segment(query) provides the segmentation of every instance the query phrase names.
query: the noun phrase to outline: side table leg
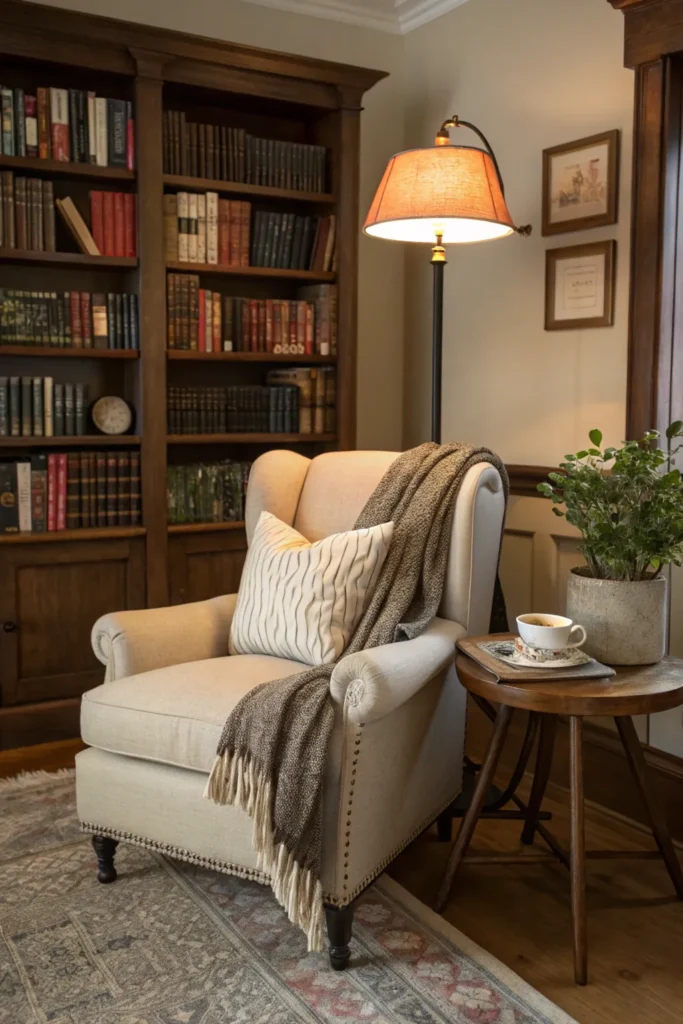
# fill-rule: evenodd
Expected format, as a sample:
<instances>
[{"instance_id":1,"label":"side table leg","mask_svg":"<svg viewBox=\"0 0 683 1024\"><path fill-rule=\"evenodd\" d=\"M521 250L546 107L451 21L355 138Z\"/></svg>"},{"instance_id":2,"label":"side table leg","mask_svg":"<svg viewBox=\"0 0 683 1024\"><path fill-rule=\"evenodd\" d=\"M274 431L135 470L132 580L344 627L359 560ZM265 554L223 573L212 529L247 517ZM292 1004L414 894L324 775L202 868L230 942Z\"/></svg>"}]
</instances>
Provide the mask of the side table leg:
<instances>
[{"instance_id":1,"label":"side table leg","mask_svg":"<svg viewBox=\"0 0 683 1024\"><path fill-rule=\"evenodd\" d=\"M480 771L470 805L461 823L454 846L451 852L437 898L436 909L440 913L447 903L455 878L471 840L496 770L508 730L513 711L511 707L501 705L497 713L493 735L483 764Z\"/></svg>"},{"instance_id":2,"label":"side table leg","mask_svg":"<svg viewBox=\"0 0 683 1024\"><path fill-rule=\"evenodd\" d=\"M585 842L583 764L582 759L582 734L583 722L581 717L571 716L570 721L571 816L570 828L571 834L571 898L573 925L574 970L576 984L587 985L587 950L585 884Z\"/></svg>"},{"instance_id":3,"label":"side table leg","mask_svg":"<svg viewBox=\"0 0 683 1024\"><path fill-rule=\"evenodd\" d=\"M541 714L540 736L534 777L528 807L526 820L521 837L522 844L532 845L534 841L539 814L550 774L556 731L556 716L551 714Z\"/></svg>"},{"instance_id":4,"label":"side table leg","mask_svg":"<svg viewBox=\"0 0 683 1024\"><path fill-rule=\"evenodd\" d=\"M679 898L683 900L683 872L671 839L664 812L653 784L633 721L630 717L617 717L615 720L631 771L639 789L649 817L653 834L666 865L670 877Z\"/></svg>"}]
</instances>

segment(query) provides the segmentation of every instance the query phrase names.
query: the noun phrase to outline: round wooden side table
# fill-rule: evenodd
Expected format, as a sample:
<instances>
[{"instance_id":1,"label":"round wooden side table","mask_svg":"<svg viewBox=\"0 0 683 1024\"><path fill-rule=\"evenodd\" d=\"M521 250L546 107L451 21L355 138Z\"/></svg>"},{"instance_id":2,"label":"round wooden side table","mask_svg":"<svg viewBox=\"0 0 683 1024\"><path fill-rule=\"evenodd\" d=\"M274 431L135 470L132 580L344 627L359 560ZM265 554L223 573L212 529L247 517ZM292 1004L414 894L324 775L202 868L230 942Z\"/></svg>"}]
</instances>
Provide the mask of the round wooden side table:
<instances>
[{"instance_id":1,"label":"round wooden side table","mask_svg":"<svg viewBox=\"0 0 683 1024\"><path fill-rule=\"evenodd\" d=\"M478 703L497 705L494 730L469 807L461 823L437 898L437 910L443 910L469 846L496 770L514 710L520 708L540 717L540 734L534 778L525 816L522 841L531 844L537 831L551 849L533 860L560 860L570 870L575 981L582 985L587 984L587 958L585 880L585 858L607 859L621 854L611 851L585 851L582 739L583 718L587 716L614 716L630 769L646 807L654 837L679 899L683 899L683 875L660 803L655 792L632 717L659 712L683 705L683 660L670 657L653 666L618 668L616 677L597 679L565 679L559 671L557 679L534 681L532 668L516 682L502 681L460 651L455 657L459 680ZM570 850L568 854L538 819L550 771L557 716L570 716ZM506 863L529 862L527 857L506 856ZM472 859L483 864L485 855ZM644 851L632 856L652 856Z\"/></svg>"}]
</instances>

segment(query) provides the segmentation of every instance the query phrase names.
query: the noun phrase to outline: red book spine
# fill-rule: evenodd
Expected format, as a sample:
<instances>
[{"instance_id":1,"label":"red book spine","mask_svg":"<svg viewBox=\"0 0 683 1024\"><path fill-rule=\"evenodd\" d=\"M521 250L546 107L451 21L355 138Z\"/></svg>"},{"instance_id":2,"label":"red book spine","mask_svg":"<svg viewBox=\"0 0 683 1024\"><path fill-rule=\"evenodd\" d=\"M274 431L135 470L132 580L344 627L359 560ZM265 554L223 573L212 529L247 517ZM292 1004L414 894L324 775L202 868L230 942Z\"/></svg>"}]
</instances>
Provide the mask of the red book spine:
<instances>
[{"instance_id":1,"label":"red book spine","mask_svg":"<svg viewBox=\"0 0 683 1024\"><path fill-rule=\"evenodd\" d=\"M135 195L131 193L127 193L123 195L124 211L124 229L125 233L124 250L125 257L136 257L135 204Z\"/></svg>"},{"instance_id":2,"label":"red book spine","mask_svg":"<svg viewBox=\"0 0 683 1024\"><path fill-rule=\"evenodd\" d=\"M248 202L241 202L240 255L239 266L248 267L250 263L250 237L251 215L251 204Z\"/></svg>"},{"instance_id":3,"label":"red book spine","mask_svg":"<svg viewBox=\"0 0 683 1024\"><path fill-rule=\"evenodd\" d=\"M47 528L49 532L54 532L57 528L57 502L58 480L58 454L49 454L47 459L48 469L47 519Z\"/></svg>"},{"instance_id":4,"label":"red book spine","mask_svg":"<svg viewBox=\"0 0 683 1024\"><path fill-rule=\"evenodd\" d=\"M57 161L65 162L69 161L69 124L52 123L51 128L51 138L52 158Z\"/></svg>"},{"instance_id":5,"label":"red book spine","mask_svg":"<svg viewBox=\"0 0 683 1024\"><path fill-rule=\"evenodd\" d=\"M39 87L37 91L38 140L39 150L39 157L42 159L50 159L51 154L50 135L49 95L47 88Z\"/></svg>"},{"instance_id":6,"label":"red book spine","mask_svg":"<svg viewBox=\"0 0 683 1024\"><path fill-rule=\"evenodd\" d=\"M242 303L242 331L241 335L243 344L246 346L246 351L251 351L250 336L250 326L251 318L250 303L246 301Z\"/></svg>"},{"instance_id":7,"label":"red book spine","mask_svg":"<svg viewBox=\"0 0 683 1024\"><path fill-rule=\"evenodd\" d=\"M126 253L126 231L124 207L124 194L117 191L114 195L114 255L118 257L123 257Z\"/></svg>"},{"instance_id":8,"label":"red book spine","mask_svg":"<svg viewBox=\"0 0 683 1024\"><path fill-rule=\"evenodd\" d=\"M259 300L259 318L258 341L258 351L262 352L267 351L267 309L265 300Z\"/></svg>"},{"instance_id":9,"label":"red book spine","mask_svg":"<svg viewBox=\"0 0 683 1024\"><path fill-rule=\"evenodd\" d=\"M226 266L230 264L231 237L230 210L230 204L228 200L219 199L219 265Z\"/></svg>"},{"instance_id":10,"label":"red book spine","mask_svg":"<svg viewBox=\"0 0 683 1024\"><path fill-rule=\"evenodd\" d=\"M70 294L70 315L71 337L71 343L72 347L83 347L83 338L81 318L81 308L80 293L73 291Z\"/></svg>"},{"instance_id":11,"label":"red book spine","mask_svg":"<svg viewBox=\"0 0 683 1024\"><path fill-rule=\"evenodd\" d=\"M271 353L273 352L273 300L268 299L265 303L266 311L265 340L265 351Z\"/></svg>"},{"instance_id":12,"label":"red book spine","mask_svg":"<svg viewBox=\"0 0 683 1024\"><path fill-rule=\"evenodd\" d=\"M230 211L230 238L229 261L229 266L240 266L241 225L240 217L241 213L241 203L238 201L230 201L229 205Z\"/></svg>"},{"instance_id":13,"label":"red book spine","mask_svg":"<svg viewBox=\"0 0 683 1024\"><path fill-rule=\"evenodd\" d=\"M58 531L66 529L66 500L67 478L67 454L61 453L56 456L57 460L57 523L56 528Z\"/></svg>"},{"instance_id":14,"label":"red book spine","mask_svg":"<svg viewBox=\"0 0 683 1024\"><path fill-rule=\"evenodd\" d=\"M206 310L205 306L206 302L206 293L205 289L199 289L199 325L198 348L200 352L206 352Z\"/></svg>"},{"instance_id":15,"label":"red book spine","mask_svg":"<svg viewBox=\"0 0 683 1024\"><path fill-rule=\"evenodd\" d=\"M298 316L297 303L293 301L290 304L289 333L289 353L297 353L297 340Z\"/></svg>"},{"instance_id":16,"label":"red book spine","mask_svg":"<svg viewBox=\"0 0 683 1024\"><path fill-rule=\"evenodd\" d=\"M80 297L80 314L82 341L84 348L92 348L92 343L91 298L90 293L85 292L81 292Z\"/></svg>"},{"instance_id":17,"label":"red book spine","mask_svg":"<svg viewBox=\"0 0 683 1024\"><path fill-rule=\"evenodd\" d=\"M105 254L105 248L104 229L102 191L90 191L90 198L91 224L93 238L101 254Z\"/></svg>"},{"instance_id":18,"label":"red book spine","mask_svg":"<svg viewBox=\"0 0 683 1024\"><path fill-rule=\"evenodd\" d=\"M258 343L259 337L259 304L258 300L250 300L250 340L249 349L253 352L259 352L259 347Z\"/></svg>"},{"instance_id":19,"label":"red book spine","mask_svg":"<svg viewBox=\"0 0 683 1024\"><path fill-rule=\"evenodd\" d=\"M127 166L128 170L134 170L135 166L135 121L133 117L128 117L127 124Z\"/></svg>"},{"instance_id":20,"label":"red book spine","mask_svg":"<svg viewBox=\"0 0 683 1024\"><path fill-rule=\"evenodd\" d=\"M115 255L114 231L114 194L111 192L102 192L103 210L104 246L103 254L109 256Z\"/></svg>"}]
</instances>

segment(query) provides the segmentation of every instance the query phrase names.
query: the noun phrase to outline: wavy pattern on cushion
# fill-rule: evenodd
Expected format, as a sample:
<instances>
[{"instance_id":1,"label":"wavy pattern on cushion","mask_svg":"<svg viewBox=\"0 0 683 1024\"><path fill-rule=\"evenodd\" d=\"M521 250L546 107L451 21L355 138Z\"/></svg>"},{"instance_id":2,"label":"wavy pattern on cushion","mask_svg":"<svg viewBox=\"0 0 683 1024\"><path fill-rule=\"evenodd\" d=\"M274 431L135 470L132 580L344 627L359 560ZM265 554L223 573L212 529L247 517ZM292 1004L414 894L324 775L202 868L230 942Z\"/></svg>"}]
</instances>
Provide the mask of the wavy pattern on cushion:
<instances>
[{"instance_id":1,"label":"wavy pattern on cushion","mask_svg":"<svg viewBox=\"0 0 683 1024\"><path fill-rule=\"evenodd\" d=\"M230 651L239 654L262 654L288 658L310 665L331 664L341 656L373 593L393 536L393 523L333 535L312 544L297 531L267 512L263 512L257 523L246 560L231 630Z\"/></svg>"}]
</instances>

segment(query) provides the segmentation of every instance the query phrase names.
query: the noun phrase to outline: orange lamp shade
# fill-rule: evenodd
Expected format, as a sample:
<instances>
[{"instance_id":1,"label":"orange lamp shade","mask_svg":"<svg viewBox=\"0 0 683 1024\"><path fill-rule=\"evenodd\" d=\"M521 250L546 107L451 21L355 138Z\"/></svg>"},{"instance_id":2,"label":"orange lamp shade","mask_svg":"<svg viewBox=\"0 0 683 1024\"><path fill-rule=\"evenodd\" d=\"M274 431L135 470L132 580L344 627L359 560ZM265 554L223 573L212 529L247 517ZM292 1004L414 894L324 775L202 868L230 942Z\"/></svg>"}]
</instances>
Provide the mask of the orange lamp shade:
<instances>
[{"instance_id":1,"label":"orange lamp shade","mask_svg":"<svg viewBox=\"0 0 683 1024\"><path fill-rule=\"evenodd\" d=\"M366 219L363 231L372 236L401 241L433 243L437 234L443 235L443 243L468 243L504 237L513 233L514 227L491 156L481 148L438 145L431 148L412 150L397 154L389 162Z\"/></svg>"}]
</instances>

